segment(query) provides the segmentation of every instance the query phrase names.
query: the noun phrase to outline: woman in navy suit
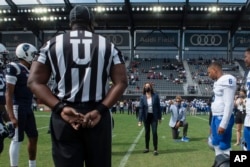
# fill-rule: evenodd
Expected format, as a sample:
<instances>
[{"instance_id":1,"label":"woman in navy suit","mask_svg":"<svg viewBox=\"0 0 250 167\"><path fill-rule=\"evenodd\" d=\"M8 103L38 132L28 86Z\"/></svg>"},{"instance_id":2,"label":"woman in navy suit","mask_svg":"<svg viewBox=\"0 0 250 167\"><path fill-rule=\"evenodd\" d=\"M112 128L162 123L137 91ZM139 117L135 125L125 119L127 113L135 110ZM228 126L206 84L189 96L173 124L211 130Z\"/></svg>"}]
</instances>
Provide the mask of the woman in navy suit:
<instances>
[{"instance_id":1,"label":"woman in navy suit","mask_svg":"<svg viewBox=\"0 0 250 167\"><path fill-rule=\"evenodd\" d=\"M158 138L157 131L158 121L160 124L162 115L160 108L160 101L159 96L155 93L153 89L152 84L148 83L146 83L143 88L143 94L140 98L140 104L139 117L139 121L138 125L140 126L142 121L143 121L145 130L145 143L146 147L143 153L148 153L149 151L150 131L150 125L152 129L153 141L154 151L154 155L158 155Z\"/></svg>"}]
</instances>

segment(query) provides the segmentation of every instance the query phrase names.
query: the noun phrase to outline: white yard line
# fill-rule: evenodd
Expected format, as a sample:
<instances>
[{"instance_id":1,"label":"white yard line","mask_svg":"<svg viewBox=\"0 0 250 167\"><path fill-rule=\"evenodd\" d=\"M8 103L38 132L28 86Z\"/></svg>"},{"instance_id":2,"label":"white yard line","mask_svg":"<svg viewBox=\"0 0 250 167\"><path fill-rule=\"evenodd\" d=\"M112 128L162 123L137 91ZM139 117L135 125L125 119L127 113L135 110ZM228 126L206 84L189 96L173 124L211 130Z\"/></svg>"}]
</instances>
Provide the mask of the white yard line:
<instances>
[{"instance_id":1,"label":"white yard line","mask_svg":"<svg viewBox=\"0 0 250 167\"><path fill-rule=\"evenodd\" d=\"M43 127L37 128L37 130L46 129L44 128L49 128L49 126L47 126Z\"/></svg>"},{"instance_id":2,"label":"white yard line","mask_svg":"<svg viewBox=\"0 0 250 167\"><path fill-rule=\"evenodd\" d=\"M209 120L208 119L204 119L204 118L197 116L193 116L195 117L208 122Z\"/></svg>"},{"instance_id":3,"label":"white yard line","mask_svg":"<svg viewBox=\"0 0 250 167\"><path fill-rule=\"evenodd\" d=\"M133 151L137 143L142 135L142 134L144 130L144 128L142 128L142 129L136 138L133 143L128 150L126 154L121 161L119 167L124 167L125 166L127 162L129 157Z\"/></svg>"},{"instance_id":4,"label":"white yard line","mask_svg":"<svg viewBox=\"0 0 250 167\"><path fill-rule=\"evenodd\" d=\"M36 115L34 116L39 118L40 117L50 117L50 115ZM46 128L47 130L49 127L50 126L46 126L42 127L36 129L38 130L41 130Z\"/></svg>"},{"instance_id":5,"label":"white yard line","mask_svg":"<svg viewBox=\"0 0 250 167\"><path fill-rule=\"evenodd\" d=\"M36 115L34 116L39 118L40 117L50 117L50 115Z\"/></svg>"}]
</instances>

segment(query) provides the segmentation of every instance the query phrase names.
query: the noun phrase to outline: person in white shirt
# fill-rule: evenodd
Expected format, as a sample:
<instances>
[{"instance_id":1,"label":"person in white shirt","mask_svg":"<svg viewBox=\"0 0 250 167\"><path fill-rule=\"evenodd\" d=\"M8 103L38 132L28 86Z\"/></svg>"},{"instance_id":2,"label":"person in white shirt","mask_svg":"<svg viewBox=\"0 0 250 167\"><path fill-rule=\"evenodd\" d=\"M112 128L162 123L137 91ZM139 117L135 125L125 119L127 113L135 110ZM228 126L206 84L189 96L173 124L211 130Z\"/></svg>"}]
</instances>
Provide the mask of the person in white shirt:
<instances>
[{"instance_id":1,"label":"person in white shirt","mask_svg":"<svg viewBox=\"0 0 250 167\"><path fill-rule=\"evenodd\" d=\"M231 145L232 134L232 130L234 123L233 109L234 105L234 97L236 90L237 85L236 84L236 78L233 76L229 74L223 74L222 67L221 63L217 62L212 62L208 67L208 76L215 81L213 86L213 90L214 96L212 100L211 106L212 114L211 124L212 142L215 151L215 155L224 154L230 155Z\"/></svg>"},{"instance_id":2,"label":"person in white shirt","mask_svg":"<svg viewBox=\"0 0 250 167\"><path fill-rule=\"evenodd\" d=\"M246 98L246 115L244 121L244 127L243 134L246 145L247 152L248 151L250 151L250 98L249 94L250 92L250 73L249 71L246 77L246 89L247 93ZM247 48L244 54L244 61L247 68L250 68L250 48Z\"/></svg>"},{"instance_id":3,"label":"person in white shirt","mask_svg":"<svg viewBox=\"0 0 250 167\"><path fill-rule=\"evenodd\" d=\"M123 113L124 115L124 103L125 102L121 101L120 100L119 105L120 114Z\"/></svg>"}]
</instances>

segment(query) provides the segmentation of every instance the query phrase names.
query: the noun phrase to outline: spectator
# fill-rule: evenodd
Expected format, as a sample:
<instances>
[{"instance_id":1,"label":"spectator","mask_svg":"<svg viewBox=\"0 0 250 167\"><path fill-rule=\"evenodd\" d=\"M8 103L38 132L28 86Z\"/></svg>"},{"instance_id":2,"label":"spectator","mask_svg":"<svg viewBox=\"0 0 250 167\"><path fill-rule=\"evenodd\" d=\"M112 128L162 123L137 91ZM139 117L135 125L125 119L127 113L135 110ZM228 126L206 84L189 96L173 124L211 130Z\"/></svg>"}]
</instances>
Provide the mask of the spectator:
<instances>
[{"instance_id":1,"label":"spectator","mask_svg":"<svg viewBox=\"0 0 250 167\"><path fill-rule=\"evenodd\" d=\"M116 114L117 110L117 103L115 103L112 107L111 112Z\"/></svg>"},{"instance_id":2,"label":"spectator","mask_svg":"<svg viewBox=\"0 0 250 167\"><path fill-rule=\"evenodd\" d=\"M139 115L140 103L139 99L136 99L134 106L135 107L135 111L136 119L140 118L139 117Z\"/></svg>"},{"instance_id":3,"label":"spectator","mask_svg":"<svg viewBox=\"0 0 250 167\"><path fill-rule=\"evenodd\" d=\"M236 143L234 145L236 146L240 144L242 135L242 128L243 126L246 113L245 108L246 110L246 94L245 90L240 90L238 98L235 101L235 115L234 113L235 117L236 131Z\"/></svg>"},{"instance_id":4,"label":"spectator","mask_svg":"<svg viewBox=\"0 0 250 167\"><path fill-rule=\"evenodd\" d=\"M119 107L120 115L121 113L124 114L124 104L125 106L124 101L120 101L119 103Z\"/></svg>"},{"instance_id":5,"label":"spectator","mask_svg":"<svg viewBox=\"0 0 250 167\"><path fill-rule=\"evenodd\" d=\"M6 87L5 76L5 72L6 58L9 52L4 45L0 43L0 84L1 82L0 91L0 154L1 154L4 148L4 139L7 137L12 138L14 135L15 131L13 123L10 121L9 117L5 108L6 101L5 100L5 93Z\"/></svg>"},{"instance_id":6,"label":"spectator","mask_svg":"<svg viewBox=\"0 0 250 167\"><path fill-rule=\"evenodd\" d=\"M128 115L131 114L132 115L133 114L132 107L133 109L132 105L132 101L133 100L129 99L128 104Z\"/></svg>"}]
</instances>

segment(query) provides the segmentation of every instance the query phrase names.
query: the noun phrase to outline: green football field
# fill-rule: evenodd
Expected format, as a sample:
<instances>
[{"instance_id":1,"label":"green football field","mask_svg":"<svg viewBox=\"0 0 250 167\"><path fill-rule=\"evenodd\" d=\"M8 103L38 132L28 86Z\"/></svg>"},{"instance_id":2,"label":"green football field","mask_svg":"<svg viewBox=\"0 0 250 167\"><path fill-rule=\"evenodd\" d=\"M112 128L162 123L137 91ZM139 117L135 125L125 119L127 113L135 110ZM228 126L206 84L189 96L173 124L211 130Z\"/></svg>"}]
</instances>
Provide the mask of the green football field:
<instances>
[{"instance_id":1,"label":"green football field","mask_svg":"<svg viewBox=\"0 0 250 167\"><path fill-rule=\"evenodd\" d=\"M190 142L177 142L172 140L171 135L171 130L168 123L170 115L163 115L162 123L158 127L158 146L159 156L153 156L153 149L152 136L151 134L150 147L150 152L146 154L142 153L145 147L144 140L144 127L137 127L137 121L134 115L128 115L125 111L125 114L113 114L115 122L115 126L113 130L112 161L112 167L192 167L208 167L212 166L215 156L213 151L208 148L207 139L209 131L208 122L208 115L187 116L187 120L189 124L188 135ZM49 112L35 112L35 113L39 134L37 160L37 167L53 167L53 163L51 153L51 148L50 135L47 133L48 129L50 114ZM26 139L21 146L19 162L19 167L28 167L27 144ZM8 151L10 140L6 138L5 143L5 148L0 158L0 167L8 167L9 165ZM240 150L239 146L233 146L235 142L235 130L234 128L232 145L233 150Z\"/></svg>"}]
</instances>

